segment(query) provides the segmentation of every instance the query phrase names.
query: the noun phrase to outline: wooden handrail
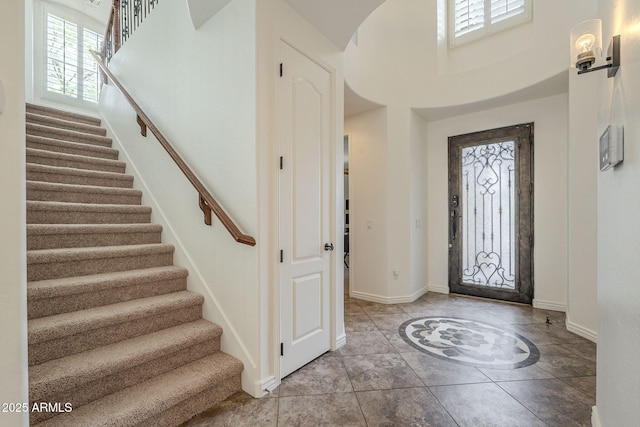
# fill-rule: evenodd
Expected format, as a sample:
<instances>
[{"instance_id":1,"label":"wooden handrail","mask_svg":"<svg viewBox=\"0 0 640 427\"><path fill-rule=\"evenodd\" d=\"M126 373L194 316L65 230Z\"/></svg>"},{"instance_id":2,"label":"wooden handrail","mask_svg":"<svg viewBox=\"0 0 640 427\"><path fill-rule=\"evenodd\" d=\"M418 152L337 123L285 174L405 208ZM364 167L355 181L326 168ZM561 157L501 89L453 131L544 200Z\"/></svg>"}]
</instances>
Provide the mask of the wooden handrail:
<instances>
[{"instance_id":1,"label":"wooden handrail","mask_svg":"<svg viewBox=\"0 0 640 427\"><path fill-rule=\"evenodd\" d=\"M92 51L91 52L102 71L120 91L123 94L137 114L137 121L141 128L141 134L145 137L147 128L154 134L157 139L199 194L199 204L204 213L206 225L211 225L211 213L213 212L237 242L253 246L257 243L254 238L242 233L233 221L221 207L210 193L185 162L179 155L160 131L113 74L104 63L103 59L98 52Z\"/></svg>"},{"instance_id":2,"label":"wooden handrail","mask_svg":"<svg viewBox=\"0 0 640 427\"><path fill-rule=\"evenodd\" d=\"M102 58L106 58L107 63L110 60L111 56L117 52L121 46L120 9L120 0L113 0L113 1L103 41L103 45L101 51Z\"/></svg>"}]
</instances>

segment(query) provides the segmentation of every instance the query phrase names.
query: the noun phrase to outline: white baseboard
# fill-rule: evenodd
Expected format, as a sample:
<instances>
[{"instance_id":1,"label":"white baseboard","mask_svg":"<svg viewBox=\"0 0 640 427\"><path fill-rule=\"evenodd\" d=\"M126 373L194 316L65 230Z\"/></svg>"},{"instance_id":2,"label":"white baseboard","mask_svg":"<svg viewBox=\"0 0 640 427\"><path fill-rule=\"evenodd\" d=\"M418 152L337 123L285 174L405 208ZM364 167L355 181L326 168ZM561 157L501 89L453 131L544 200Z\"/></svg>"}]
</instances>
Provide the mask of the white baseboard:
<instances>
[{"instance_id":1,"label":"white baseboard","mask_svg":"<svg viewBox=\"0 0 640 427\"><path fill-rule=\"evenodd\" d=\"M262 392L262 397L267 395L279 386L279 383L274 376L270 376L261 380L258 384L256 388ZM253 396L256 397L261 397L259 396Z\"/></svg>"},{"instance_id":2,"label":"white baseboard","mask_svg":"<svg viewBox=\"0 0 640 427\"><path fill-rule=\"evenodd\" d=\"M592 427L602 427L602 423L601 423L597 408L597 406L593 406L592 409L591 423Z\"/></svg>"},{"instance_id":3,"label":"white baseboard","mask_svg":"<svg viewBox=\"0 0 640 427\"><path fill-rule=\"evenodd\" d=\"M570 321L569 317L567 317L565 322L567 330L591 341L597 344L597 332L577 324Z\"/></svg>"},{"instance_id":4,"label":"white baseboard","mask_svg":"<svg viewBox=\"0 0 640 427\"><path fill-rule=\"evenodd\" d=\"M347 344L347 338L346 334L342 334L342 335L336 338L335 348L334 351L337 350Z\"/></svg>"},{"instance_id":5,"label":"white baseboard","mask_svg":"<svg viewBox=\"0 0 640 427\"><path fill-rule=\"evenodd\" d=\"M566 304L563 304L551 301L542 300L538 299L534 299L532 304L534 308L536 308L555 311L566 312Z\"/></svg>"},{"instance_id":6,"label":"white baseboard","mask_svg":"<svg viewBox=\"0 0 640 427\"><path fill-rule=\"evenodd\" d=\"M413 302L426 293L428 290L425 286L419 290L408 296L386 297L359 291L351 290L350 295L351 297L372 302L383 304L388 304L409 303Z\"/></svg>"},{"instance_id":7,"label":"white baseboard","mask_svg":"<svg viewBox=\"0 0 640 427\"><path fill-rule=\"evenodd\" d=\"M411 301L408 302L413 302L428 292L428 288L425 286L415 292L410 296L411 300Z\"/></svg>"},{"instance_id":8,"label":"white baseboard","mask_svg":"<svg viewBox=\"0 0 640 427\"><path fill-rule=\"evenodd\" d=\"M449 294L450 290L448 285L429 285L428 287L428 291L431 292L439 293L444 294Z\"/></svg>"}]
</instances>

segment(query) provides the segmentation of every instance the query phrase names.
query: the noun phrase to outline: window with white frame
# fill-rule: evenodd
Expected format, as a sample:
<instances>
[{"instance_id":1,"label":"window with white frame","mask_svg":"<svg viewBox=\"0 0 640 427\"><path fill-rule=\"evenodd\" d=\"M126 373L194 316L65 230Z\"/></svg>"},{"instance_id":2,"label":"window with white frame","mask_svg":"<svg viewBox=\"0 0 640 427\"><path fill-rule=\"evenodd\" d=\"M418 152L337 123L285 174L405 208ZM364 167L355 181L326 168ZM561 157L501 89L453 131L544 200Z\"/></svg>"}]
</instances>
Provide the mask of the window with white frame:
<instances>
[{"instance_id":1,"label":"window with white frame","mask_svg":"<svg viewBox=\"0 0 640 427\"><path fill-rule=\"evenodd\" d=\"M86 102L91 103L98 103L100 85L97 64L89 50L100 50L103 40L103 36L85 26L84 21L65 16L61 13L46 11L45 16L46 28L44 32L45 42L44 86L47 96L55 97L64 102L65 100L81 104Z\"/></svg>"},{"instance_id":2,"label":"window with white frame","mask_svg":"<svg viewBox=\"0 0 640 427\"><path fill-rule=\"evenodd\" d=\"M532 0L448 0L449 10L449 38L451 46L456 46L511 27L530 21L532 14Z\"/></svg>"}]
</instances>

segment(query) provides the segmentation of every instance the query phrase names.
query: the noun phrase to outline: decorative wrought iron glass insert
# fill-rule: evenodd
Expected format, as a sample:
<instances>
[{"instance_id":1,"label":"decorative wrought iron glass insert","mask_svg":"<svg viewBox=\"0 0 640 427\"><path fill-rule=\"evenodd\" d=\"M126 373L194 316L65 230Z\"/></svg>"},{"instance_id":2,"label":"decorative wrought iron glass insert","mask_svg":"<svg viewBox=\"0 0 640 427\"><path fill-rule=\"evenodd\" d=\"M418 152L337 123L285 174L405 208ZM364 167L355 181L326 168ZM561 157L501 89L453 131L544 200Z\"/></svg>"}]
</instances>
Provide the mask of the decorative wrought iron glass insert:
<instances>
[{"instance_id":1,"label":"decorative wrought iron glass insert","mask_svg":"<svg viewBox=\"0 0 640 427\"><path fill-rule=\"evenodd\" d=\"M462 148L462 168L462 283L506 289L515 289L515 251L516 247L515 232L515 168L514 153L515 145L513 141L506 141Z\"/></svg>"}]
</instances>

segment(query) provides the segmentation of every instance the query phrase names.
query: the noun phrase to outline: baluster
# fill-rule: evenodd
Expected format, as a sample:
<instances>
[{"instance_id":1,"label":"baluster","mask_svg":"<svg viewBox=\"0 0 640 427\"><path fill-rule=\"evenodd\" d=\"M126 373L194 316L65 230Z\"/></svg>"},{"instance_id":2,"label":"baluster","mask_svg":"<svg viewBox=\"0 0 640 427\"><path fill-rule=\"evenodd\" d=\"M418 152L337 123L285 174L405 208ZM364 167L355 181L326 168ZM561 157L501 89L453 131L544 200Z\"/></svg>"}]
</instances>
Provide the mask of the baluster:
<instances>
[{"instance_id":1,"label":"baluster","mask_svg":"<svg viewBox=\"0 0 640 427\"><path fill-rule=\"evenodd\" d=\"M112 37L111 54L117 52L123 43L126 42L133 33L142 23L156 6L159 0L113 0L113 7L116 12L112 30L113 32Z\"/></svg>"}]
</instances>

